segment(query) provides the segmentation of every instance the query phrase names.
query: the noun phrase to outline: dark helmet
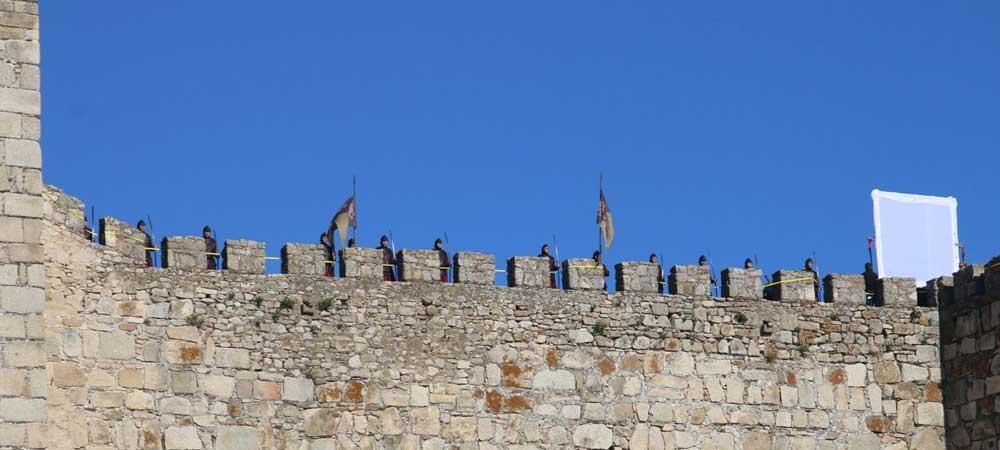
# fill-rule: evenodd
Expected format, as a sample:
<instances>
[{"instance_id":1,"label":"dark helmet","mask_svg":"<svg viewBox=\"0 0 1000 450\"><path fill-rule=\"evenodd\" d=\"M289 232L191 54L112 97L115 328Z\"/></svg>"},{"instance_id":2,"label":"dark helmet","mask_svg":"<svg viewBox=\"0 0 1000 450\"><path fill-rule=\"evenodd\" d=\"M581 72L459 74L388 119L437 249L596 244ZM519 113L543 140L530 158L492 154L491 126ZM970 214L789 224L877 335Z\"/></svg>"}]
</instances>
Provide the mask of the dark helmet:
<instances>
[{"instance_id":1,"label":"dark helmet","mask_svg":"<svg viewBox=\"0 0 1000 450\"><path fill-rule=\"evenodd\" d=\"M145 220L139 220L137 224L137 228L143 227L147 224L143 221Z\"/></svg>"},{"instance_id":2,"label":"dark helmet","mask_svg":"<svg viewBox=\"0 0 1000 450\"><path fill-rule=\"evenodd\" d=\"M706 256L705 255L701 255L698 260L699 263L707 263L708 260Z\"/></svg>"},{"instance_id":3,"label":"dark helmet","mask_svg":"<svg viewBox=\"0 0 1000 450\"><path fill-rule=\"evenodd\" d=\"M443 245L443 241L439 238L434 241L434 246L436 247L440 245Z\"/></svg>"},{"instance_id":4,"label":"dark helmet","mask_svg":"<svg viewBox=\"0 0 1000 450\"><path fill-rule=\"evenodd\" d=\"M388 238L386 235L382 235L380 238L380 242L388 242L389 239Z\"/></svg>"},{"instance_id":5,"label":"dark helmet","mask_svg":"<svg viewBox=\"0 0 1000 450\"><path fill-rule=\"evenodd\" d=\"M592 256L592 259L597 260L601 255L601 251L597 250L595 250Z\"/></svg>"},{"instance_id":6,"label":"dark helmet","mask_svg":"<svg viewBox=\"0 0 1000 450\"><path fill-rule=\"evenodd\" d=\"M744 262L744 266L747 267L751 267L753 266L753 262L750 258L746 258Z\"/></svg>"},{"instance_id":7,"label":"dark helmet","mask_svg":"<svg viewBox=\"0 0 1000 450\"><path fill-rule=\"evenodd\" d=\"M203 233L210 233L212 231L210 227L207 224L203 229Z\"/></svg>"}]
</instances>

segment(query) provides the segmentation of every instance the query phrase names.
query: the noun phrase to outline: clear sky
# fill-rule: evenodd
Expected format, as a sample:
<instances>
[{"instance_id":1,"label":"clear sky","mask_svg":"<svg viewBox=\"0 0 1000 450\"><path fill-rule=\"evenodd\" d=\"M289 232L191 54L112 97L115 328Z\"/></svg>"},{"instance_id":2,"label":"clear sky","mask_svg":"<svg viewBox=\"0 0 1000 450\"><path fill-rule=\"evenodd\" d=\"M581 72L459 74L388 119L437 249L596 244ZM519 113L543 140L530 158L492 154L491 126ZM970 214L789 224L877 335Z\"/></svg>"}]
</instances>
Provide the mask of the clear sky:
<instances>
[{"instance_id":1,"label":"clear sky","mask_svg":"<svg viewBox=\"0 0 1000 450\"><path fill-rule=\"evenodd\" d=\"M959 233L975 262L1000 253L998 169L1000 165L1000 2L650 2L563 1L545 2L381 2L182 0L165 2L106 0L42 2L44 178L106 214L133 221L151 214L157 235L198 234L205 223L216 227L220 239L245 238L266 241L269 255L277 256L284 242L315 242L351 189L351 175L358 176L359 243L372 247L391 227L398 248L424 248L447 232L451 250L481 250L498 256L533 255L556 234L561 257L587 257L595 249L598 176L602 172L618 232L607 261L644 260L652 250L667 264L690 263L709 251L716 267L739 265L755 253L765 271L797 267L815 251L821 272L860 272L867 257L865 238L873 233L870 191L876 189L958 197Z\"/></svg>"}]
</instances>

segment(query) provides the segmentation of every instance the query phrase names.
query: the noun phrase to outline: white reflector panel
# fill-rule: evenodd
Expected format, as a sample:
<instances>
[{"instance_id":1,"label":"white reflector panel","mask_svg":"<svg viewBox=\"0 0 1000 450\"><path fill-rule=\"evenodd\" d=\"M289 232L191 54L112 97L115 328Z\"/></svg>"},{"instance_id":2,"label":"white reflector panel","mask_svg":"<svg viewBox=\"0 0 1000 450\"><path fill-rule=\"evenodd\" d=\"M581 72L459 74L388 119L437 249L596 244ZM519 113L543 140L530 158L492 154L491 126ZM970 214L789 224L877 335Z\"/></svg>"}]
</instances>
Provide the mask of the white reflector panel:
<instances>
[{"instance_id":1,"label":"white reflector panel","mask_svg":"<svg viewBox=\"0 0 1000 450\"><path fill-rule=\"evenodd\" d=\"M873 190L871 194L873 202L879 277L914 277L918 286L924 286L926 281L942 276L950 276L958 269L959 257L957 222L957 200L953 197L938 197L888 192Z\"/></svg>"}]
</instances>

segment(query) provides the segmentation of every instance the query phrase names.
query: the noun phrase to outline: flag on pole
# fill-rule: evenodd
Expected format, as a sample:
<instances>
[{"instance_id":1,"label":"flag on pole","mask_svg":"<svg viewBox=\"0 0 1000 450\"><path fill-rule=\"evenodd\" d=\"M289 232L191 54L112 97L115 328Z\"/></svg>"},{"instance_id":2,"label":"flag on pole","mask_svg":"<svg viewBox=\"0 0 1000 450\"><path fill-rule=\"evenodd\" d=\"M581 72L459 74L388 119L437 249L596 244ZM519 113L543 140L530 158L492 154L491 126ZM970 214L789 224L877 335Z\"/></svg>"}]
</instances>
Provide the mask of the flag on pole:
<instances>
[{"instance_id":1,"label":"flag on pole","mask_svg":"<svg viewBox=\"0 0 1000 450\"><path fill-rule=\"evenodd\" d=\"M347 237L348 227L356 227L356 208L354 194L349 199L345 201L333 218L330 226L331 230L338 230L341 238L341 242L346 242Z\"/></svg>"},{"instance_id":2,"label":"flag on pole","mask_svg":"<svg viewBox=\"0 0 1000 450\"><path fill-rule=\"evenodd\" d=\"M597 223L604 239L605 243L605 247L609 248L611 245L614 238L614 228L612 214L608 207L603 190L601 187L597 219Z\"/></svg>"}]
</instances>

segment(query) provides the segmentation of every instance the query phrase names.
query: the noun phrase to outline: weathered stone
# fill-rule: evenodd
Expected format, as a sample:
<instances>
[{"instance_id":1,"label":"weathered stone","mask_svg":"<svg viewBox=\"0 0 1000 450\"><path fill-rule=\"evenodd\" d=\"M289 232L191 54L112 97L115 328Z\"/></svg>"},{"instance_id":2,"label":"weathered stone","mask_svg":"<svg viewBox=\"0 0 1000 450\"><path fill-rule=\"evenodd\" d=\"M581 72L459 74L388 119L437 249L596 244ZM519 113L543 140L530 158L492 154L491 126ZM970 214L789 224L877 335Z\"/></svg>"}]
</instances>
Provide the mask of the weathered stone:
<instances>
[{"instance_id":1,"label":"weathered stone","mask_svg":"<svg viewBox=\"0 0 1000 450\"><path fill-rule=\"evenodd\" d=\"M256 450L262 448L258 432L255 428L242 426L222 426L217 429L217 437L215 445L215 450Z\"/></svg>"},{"instance_id":2,"label":"weathered stone","mask_svg":"<svg viewBox=\"0 0 1000 450\"><path fill-rule=\"evenodd\" d=\"M750 269L726 268L721 272L722 280L722 296L728 298L734 298L756 300L761 300L763 297L763 291L761 282L762 274L760 270L754 268Z\"/></svg>"},{"instance_id":3,"label":"weathered stone","mask_svg":"<svg viewBox=\"0 0 1000 450\"><path fill-rule=\"evenodd\" d=\"M397 263L399 270L399 274L401 281L417 282L441 282L443 272L446 280L450 271L442 262L439 253L435 250L419 250L405 249L399 251L397 255Z\"/></svg>"},{"instance_id":4,"label":"weathered stone","mask_svg":"<svg viewBox=\"0 0 1000 450\"><path fill-rule=\"evenodd\" d=\"M561 390L576 389L575 378L572 373L566 370L541 370L534 376L532 384L533 389L550 389Z\"/></svg>"},{"instance_id":5,"label":"weathered stone","mask_svg":"<svg viewBox=\"0 0 1000 450\"><path fill-rule=\"evenodd\" d=\"M164 436L165 450L198 450L203 448L202 443L198 435L196 427L190 426L174 426L166 429Z\"/></svg>"},{"instance_id":6,"label":"weathered stone","mask_svg":"<svg viewBox=\"0 0 1000 450\"><path fill-rule=\"evenodd\" d=\"M613 435L611 429L606 426L598 424L585 424L576 427L573 432L573 443L575 446L589 449L606 449L612 447Z\"/></svg>"},{"instance_id":7,"label":"weathered stone","mask_svg":"<svg viewBox=\"0 0 1000 450\"><path fill-rule=\"evenodd\" d=\"M916 280L912 278L901 278L888 277L884 278L880 278L877 283L877 301L880 306L915 306L917 302Z\"/></svg>"},{"instance_id":8,"label":"weathered stone","mask_svg":"<svg viewBox=\"0 0 1000 450\"><path fill-rule=\"evenodd\" d=\"M550 266L548 258L540 257L513 257L507 260L507 285L513 287L550 287Z\"/></svg>"},{"instance_id":9,"label":"weathered stone","mask_svg":"<svg viewBox=\"0 0 1000 450\"><path fill-rule=\"evenodd\" d=\"M775 284L778 299L783 302L813 302L817 301L815 283L818 281L814 272L791 270L779 270L773 274L772 279Z\"/></svg>"},{"instance_id":10,"label":"weathered stone","mask_svg":"<svg viewBox=\"0 0 1000 450\"><path fill-rule=\"evenodd\" d=\"M494 255L472 252L456 252L454 256L454 281L457 283L487 285L491 286L495 284L496 272L496 264Z\"/></svg>"},{"instance_id":11,"label":"weathered stone","mask_svg":"<svg viewBox=\"0 0 1000 450\"><path fill-rule=\"evenodd\" d=\"M281 250L281 272L285 274L292 274L321 276L326 274L327 267L333 265L332 255L327 257L326 250L322 244L314 244L286 243Z\"/></svg>"},{"instance_id":12,"label":"weathered stone","mask_svg":"<svg viewBox=\"0 0 1000 450\"><path fill-rule=\"evenodd\" d=\"M607 269L604 264L597 264L593 259L581 258L565 259L562 264L563 286L565 289L576 290L599 290L606 289L606 281Z\"/></svg>"},{"instance_id":13,"label":"weathered stone","mask_svg":"<svg viewBox=\"0 0 1000 450\"><path fill-rule=\"evenodd\" d=\"M669 291L671 295L700 296L711 296L711 266L678 265L672 267L668 279Z\"/></svg>"},{"instance_id":14,"label":"weathered stone","mask_svg":"<svg viewBox=\"0 0 1000 450\"><path fill-rule=\"evenodd\" d=\"M315 387L313 381L305 378L285 377L282 396L282 400L297 402L304 402L313 401L315 397Z\"/></svg>"},{"instance_id":15,"label":"weathered stone","mask_svg":"<svg viewBox=\"0 0 1000 450\"><path fill-rule=\"evenodd\" d=\"M852 274L828 274L824 279L824 299L826 303L839 303L858 304L862 305L866 304L868 294L874 296L876 292L866 293L864 276Z\"/></svg>"},{"instance_id":16,"label":"weathered stone","mask_svg":"<svg viewBox=\"0 0 1000 450\"><path fill-rule=\"evenodd\" d=\"M664 277L662 266L653 263L643 262L623 262L615 265L616 291L621 292L632 292L663 293L664 287L661 281Z\"/></svg>"}]
</instances>

